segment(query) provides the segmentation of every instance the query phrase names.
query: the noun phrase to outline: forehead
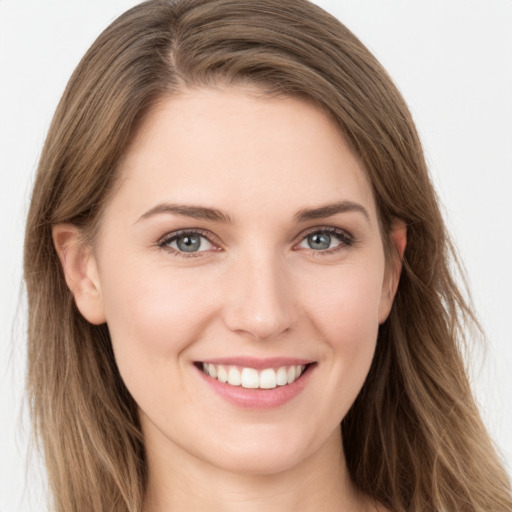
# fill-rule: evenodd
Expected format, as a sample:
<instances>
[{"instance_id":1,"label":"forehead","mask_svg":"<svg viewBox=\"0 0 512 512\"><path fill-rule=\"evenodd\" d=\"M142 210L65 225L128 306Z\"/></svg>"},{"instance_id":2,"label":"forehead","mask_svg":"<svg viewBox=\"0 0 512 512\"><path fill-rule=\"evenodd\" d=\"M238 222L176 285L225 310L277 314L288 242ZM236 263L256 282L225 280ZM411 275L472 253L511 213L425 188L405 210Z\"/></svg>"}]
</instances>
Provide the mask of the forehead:
<instances>
[{"instance_id":1,"label":"forehead","mask_svg":"<svg viewBox=\"0 0 512 512\"><path fill-rule=\"evenodd\" d=\"M269 208L276 213L287 209L313 207L318 204L347 200L362 202L375 214L373 196L363 167L336 126L321 109L304 100L288 96L266 97L258 89L243 87L188 89L179 95L161 100L146 117L120 166L121 184L118 194L129 196L143 207L149 208L159 201L168 200L219 207L219 202L240 209L236 213L254 215L254 207Z\"/></svg>"}]
</instances>

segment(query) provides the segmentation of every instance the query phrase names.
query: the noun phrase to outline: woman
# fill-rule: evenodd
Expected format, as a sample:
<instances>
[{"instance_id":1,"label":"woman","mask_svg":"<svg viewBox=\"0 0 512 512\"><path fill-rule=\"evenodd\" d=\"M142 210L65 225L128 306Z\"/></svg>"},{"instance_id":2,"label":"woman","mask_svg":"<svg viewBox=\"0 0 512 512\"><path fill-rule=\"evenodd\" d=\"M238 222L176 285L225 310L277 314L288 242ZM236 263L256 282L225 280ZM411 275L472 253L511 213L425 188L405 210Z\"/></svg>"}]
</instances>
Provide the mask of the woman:
<instances>
[{"instance_id":1,"label":"woman","mask_svg":"<svg viewBox=\"0 0 512 512\"><path fill-rule=\"evenodd\" d=\"M56 510L262 510L509 510L512 504L510 488L474 405L459 351L462 325L474 320L452 279L449 266L450 246L411 117L404 102L380 65L344 26L313 5L302 1L148 1L122 15L98 38L75 71L57 111L43 151L27 223L25 269L29 298L29 383L35 424L43 444Z\"/></svg>"}]
</instances>

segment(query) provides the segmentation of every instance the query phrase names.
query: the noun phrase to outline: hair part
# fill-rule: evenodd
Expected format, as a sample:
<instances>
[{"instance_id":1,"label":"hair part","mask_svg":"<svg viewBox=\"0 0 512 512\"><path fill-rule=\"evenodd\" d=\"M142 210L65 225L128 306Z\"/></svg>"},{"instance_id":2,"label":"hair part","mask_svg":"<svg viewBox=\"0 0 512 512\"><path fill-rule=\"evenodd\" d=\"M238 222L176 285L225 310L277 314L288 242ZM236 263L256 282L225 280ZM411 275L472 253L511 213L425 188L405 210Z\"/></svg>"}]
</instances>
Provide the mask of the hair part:
<instances>
[{"instance_id":1,"label":"hair part","mask_svg":"<svg viewBox=\"0 0 512 512\"><path fill-rule=\"evenodd\" d=\"M404 220L409 232L402 276L390 318L380 328L376 353L367 381L341 426L349 474L359 489L392 510L498 512L512 508L509 484L474 404L461 356L465 325L474 325L474 319L454 281L449 265L454 256L423 156L422 148L407 106L383 68L355 36L337 20L306 0L151 0L126 11L101 34L83 58L71 78L55 114L40 161L27 222L24 263L29 302L28 354L28 384L35 430L43 445L56 512L141 512L147 480L146 460L137 407L117 371L107 325L91 325L79 314L67 285L52 241L52 226L65 222L77 225L91 243L106 203L117 187L120 163L145 116L163 99L193 87L253 84L268 94L298 96L314 103L334 121L365 168L375 197L389 255L391 250L389 232L394 218Z\"/></svg>"}]
</instances>

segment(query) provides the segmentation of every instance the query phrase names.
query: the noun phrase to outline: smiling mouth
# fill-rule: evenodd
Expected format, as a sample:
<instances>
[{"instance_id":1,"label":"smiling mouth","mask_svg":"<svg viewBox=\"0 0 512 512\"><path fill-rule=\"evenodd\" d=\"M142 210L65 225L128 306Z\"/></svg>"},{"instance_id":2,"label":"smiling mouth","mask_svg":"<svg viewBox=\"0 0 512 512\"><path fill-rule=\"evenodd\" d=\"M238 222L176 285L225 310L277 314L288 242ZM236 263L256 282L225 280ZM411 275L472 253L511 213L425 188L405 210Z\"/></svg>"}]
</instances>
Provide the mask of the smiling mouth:
<instances>
[{"instance_id":1,"label":"smiling mouth","mask_svg":"<svg viewBox=\"0 0 512 512\"><path fill-rule=\"evenodd\" d=\"M301 377L312 364L300 365L287 365L276 368L267 368L259 370L252 368L218 364L206 363L196 363L196 366L206 374L222 383L228 384L235 387L240 387L248 389L273 389L277 387L282 387L291 384Z\"/></svg>"}]
</instances>

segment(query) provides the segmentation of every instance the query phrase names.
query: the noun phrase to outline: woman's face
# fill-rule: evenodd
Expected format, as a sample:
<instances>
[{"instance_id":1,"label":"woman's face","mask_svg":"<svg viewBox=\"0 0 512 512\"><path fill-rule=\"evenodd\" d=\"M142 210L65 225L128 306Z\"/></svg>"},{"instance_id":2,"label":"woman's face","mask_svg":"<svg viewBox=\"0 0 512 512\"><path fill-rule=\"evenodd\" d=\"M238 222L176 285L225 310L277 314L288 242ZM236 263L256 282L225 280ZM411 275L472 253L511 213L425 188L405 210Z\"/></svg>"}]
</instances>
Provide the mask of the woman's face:
<instances>
[{"instance_id":1,"label":"woman's face","mask_svg":"<svg viewBox=\"0 0 512 512\"><path fill-rule=\"evenodd\" d=\"M281 471L307 459L327 445L340 445L339 424L359 392L372 362L379 324L388 316L394 290L386 268L375 203L362 167L328 117L312 105L291 97L267 98L248 88L194 89L160 103L145 121L122 163L120 185L104 212L91 266L102 312L108 325L119 370L138 406L149 452L175 460L194 460L231 470L260 473Z\"/></svg>"}]
</instances>

